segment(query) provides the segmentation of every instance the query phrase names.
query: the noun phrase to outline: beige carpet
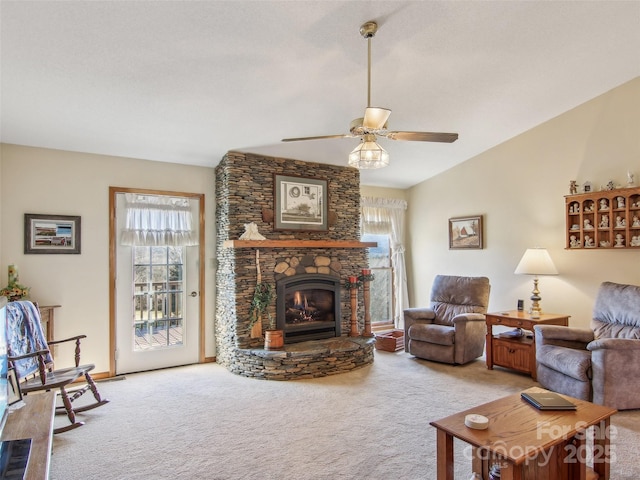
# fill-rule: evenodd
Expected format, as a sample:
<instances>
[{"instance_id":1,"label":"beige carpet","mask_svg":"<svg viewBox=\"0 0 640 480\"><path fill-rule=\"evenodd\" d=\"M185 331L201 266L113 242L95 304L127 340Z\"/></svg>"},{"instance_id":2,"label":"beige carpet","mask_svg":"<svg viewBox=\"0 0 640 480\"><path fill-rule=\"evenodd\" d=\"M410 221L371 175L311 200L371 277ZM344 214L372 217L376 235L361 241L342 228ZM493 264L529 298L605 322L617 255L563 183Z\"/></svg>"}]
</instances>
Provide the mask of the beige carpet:
<instances>
[{"instance_id":1,"label":"beige carpet","mask_svg":"<svg viewBox=\"0 0 640 480\"><path fill-rule=\"evenodd\" d=\"M500 369L488 371L482 358L466 366L456 367L418 360L403 352L391 353L376 351L376 359L373 365L348 373L319 379L276 382L243 378L230 373L216 364L191 366L126 376L125 380L100 382L101 391L112 401L108 405L80 415L87 425L75 430L55 436L51 475L54 480L93 479L322 480L428 480L436 478L435 429L428 422L537 384L528 377ZM640 410L616 414L611 421L618 431L613 443L612 480L640 480L640 464L636 456L640 446ZM471 462L465 457L465 444L456 441L456 479L468 480Z\"/></svg>"}]
</instances>

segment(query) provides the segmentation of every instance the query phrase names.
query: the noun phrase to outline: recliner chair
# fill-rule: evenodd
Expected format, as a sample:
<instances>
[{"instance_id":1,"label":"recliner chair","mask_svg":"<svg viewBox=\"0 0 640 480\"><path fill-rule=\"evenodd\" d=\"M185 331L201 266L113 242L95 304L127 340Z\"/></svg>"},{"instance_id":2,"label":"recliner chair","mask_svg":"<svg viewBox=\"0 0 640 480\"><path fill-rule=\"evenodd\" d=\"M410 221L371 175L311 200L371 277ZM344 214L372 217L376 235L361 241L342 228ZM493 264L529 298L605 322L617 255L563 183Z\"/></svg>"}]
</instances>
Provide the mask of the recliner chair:
<instances>
[{"instance_id":1,"label":"recliner chair","mask_svg":"<svg viewBox=\"0 0 640 480\"><path fill-rule=\"evenodd\" d=\"M640 359L640 286L603 282L599 288L594 307L590 330L548 325L538 325L534 327L536 341L537 380L545 388L574 397L621 410L640 408Z\"/></svg>"},{"instance_id":2,"label":"recliner chair","mask_svg":"<svg viewBox=\"0 0 640 480\"><path fill-rule=\"evenodd\" d=\"M489 279L485 277L469 277L437 275L435 279L431 291L430 306L426 308L409 308L404 311L405 333L405 351L419 358L453 364L465 364L483 355L486 335L486 327L485 316L488 306L490 287Z\"/></svg>"}]
</instances>

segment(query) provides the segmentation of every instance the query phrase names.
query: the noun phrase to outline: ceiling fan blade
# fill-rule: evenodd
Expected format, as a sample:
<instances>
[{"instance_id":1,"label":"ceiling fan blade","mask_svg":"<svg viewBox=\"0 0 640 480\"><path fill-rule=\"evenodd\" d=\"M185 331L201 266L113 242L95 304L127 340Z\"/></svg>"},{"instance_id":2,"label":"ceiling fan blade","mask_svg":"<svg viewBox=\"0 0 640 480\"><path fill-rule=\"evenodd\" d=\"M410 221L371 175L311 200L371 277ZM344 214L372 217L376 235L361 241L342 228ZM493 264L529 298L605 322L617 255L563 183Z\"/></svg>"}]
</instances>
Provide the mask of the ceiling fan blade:
<instances>
[{"instance_id":1,"label":"ceiling fan blade","mask_svg":"<svg viewBox=\"0 0 640 480\"><path fill-rule=\"evenodd\" d=\"M391 131L384 134L385 137L393 140L414 141L440 142L447 143L452 143L458 139L458 133L426 132L418 132L396 131Z\"/></svg>"},{"instance_id":2,"label":"ceiling fan blade","mask_svg":"<svg viewBox=\"0 0 640 480\"><path fill-rule=\"evenodd\" d=\"M385 108L373 107L366 107L365 112L362 124L364 128L370 129L377 130L384 128L391 113L391 110Z\"/></svg>"},{"instance_id":3,"label":"ceiling fan blade","mask_svg":"<svg viewBox=\"0 0 640 480\"><path fill-rule=\"evenodd\" d=\"M286 142L302 141L311 140L325 139L338 138L352 138L355 136L348 134L340 134L336 135L316 136L309 137L287 138L281 140L281 141Z\"/></svg>"}]
</instances>

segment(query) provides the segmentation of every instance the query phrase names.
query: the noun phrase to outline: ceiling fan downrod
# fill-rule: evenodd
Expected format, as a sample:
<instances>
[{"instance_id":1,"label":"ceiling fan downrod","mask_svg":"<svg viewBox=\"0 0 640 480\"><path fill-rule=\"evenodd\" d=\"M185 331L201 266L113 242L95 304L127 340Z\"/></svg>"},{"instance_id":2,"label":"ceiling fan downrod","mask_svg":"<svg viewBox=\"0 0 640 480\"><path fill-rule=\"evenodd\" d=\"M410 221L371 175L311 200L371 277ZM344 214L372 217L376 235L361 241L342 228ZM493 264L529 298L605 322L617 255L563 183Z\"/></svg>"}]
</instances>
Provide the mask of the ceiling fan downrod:
<instances>
[{"instance_id":1,"label":"ceiling fan downrod","mask_svg":"<svg viewBox=\"0 0 640 480\"><path fill-rule=\"evenodd\" d=\"M359 31L362 36L367 39L368 45L368 57L367 80L367 107L371 107L371 38L376 34L378 27L377 23L374 21L368 21L361 26Z\"/></svg>"}]
</instances>

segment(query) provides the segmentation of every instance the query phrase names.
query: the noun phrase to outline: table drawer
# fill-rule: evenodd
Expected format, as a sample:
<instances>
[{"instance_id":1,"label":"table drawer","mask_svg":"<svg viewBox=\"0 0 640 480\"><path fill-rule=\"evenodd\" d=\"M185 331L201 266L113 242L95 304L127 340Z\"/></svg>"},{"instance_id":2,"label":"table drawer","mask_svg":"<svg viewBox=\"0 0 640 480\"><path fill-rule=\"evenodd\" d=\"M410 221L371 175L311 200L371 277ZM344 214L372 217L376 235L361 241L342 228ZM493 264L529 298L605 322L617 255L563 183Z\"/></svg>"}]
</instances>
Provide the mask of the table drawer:
<instances>
[{"instance_id":1,"label":"table drawer","mask_svg":"<svg viewBox=\"0 0 640 480\"><path fill-rule=\"evenodd\" d=\"M533 330L534 323L527 319L515 318L491 317L489 322L493 325L499 325L507 327L512 327L521 328L527 330Z\"/></svg>"}]
</instances>

